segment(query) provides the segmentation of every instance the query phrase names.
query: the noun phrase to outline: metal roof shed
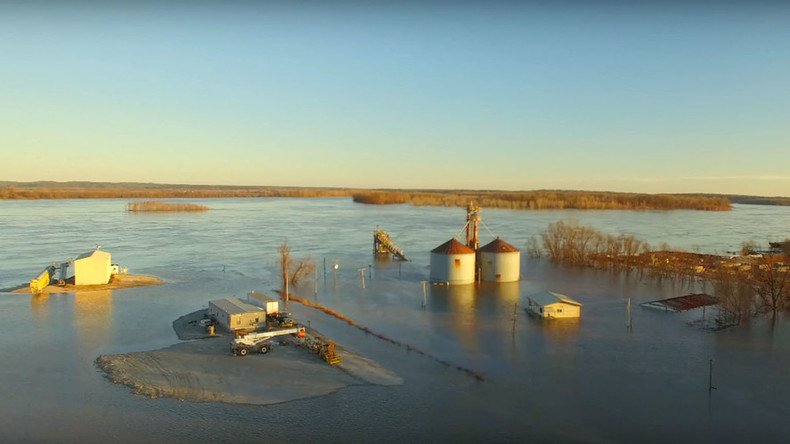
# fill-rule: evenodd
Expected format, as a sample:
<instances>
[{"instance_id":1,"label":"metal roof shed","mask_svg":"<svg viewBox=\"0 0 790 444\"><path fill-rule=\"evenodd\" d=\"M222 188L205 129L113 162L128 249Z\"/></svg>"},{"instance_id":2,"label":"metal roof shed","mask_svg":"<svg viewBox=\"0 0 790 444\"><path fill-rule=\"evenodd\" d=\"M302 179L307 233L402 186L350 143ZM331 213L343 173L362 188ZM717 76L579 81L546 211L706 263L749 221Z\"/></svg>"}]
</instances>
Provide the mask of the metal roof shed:
<instances>
[{"instance_id":1,"label":"metal roof shed","mask_svg":"<svg viewBox=\"0 0 790 444\"><path fill-rule=\"evenodd\" d=\"M567 296L561 294L547 291L528 295L528 305L525 310L529 313L539 317L548 319L559 318L579 318L581 314L581 310L582 304Z\"/></svg>"},{"instance_id":2,"label":"metal roof shed","mask_svg":"<svg viewBox=\"0 0 790 444\"><path fill-rule=\"evenodd\" d=\"M239 330L254 330L265 324L266 318L266 311L256 306L244 302L234 297L230 298L209 301L209 307L208 314L226 329L232 332Z\"/></svg>"}]
</instances>

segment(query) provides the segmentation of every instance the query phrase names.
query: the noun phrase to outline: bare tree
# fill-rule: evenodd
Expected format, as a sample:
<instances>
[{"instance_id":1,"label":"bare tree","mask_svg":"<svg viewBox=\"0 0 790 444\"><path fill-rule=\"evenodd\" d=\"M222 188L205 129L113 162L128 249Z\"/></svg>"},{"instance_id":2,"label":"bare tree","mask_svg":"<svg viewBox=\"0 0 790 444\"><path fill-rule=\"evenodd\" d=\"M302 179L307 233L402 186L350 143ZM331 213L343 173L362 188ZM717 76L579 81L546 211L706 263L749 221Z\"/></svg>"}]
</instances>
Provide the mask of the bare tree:
<instances>
[{"instance_id":1,"label":"bare tree","mask_svg":"<svg viewBox=\"0 0 790 444\"><path fill-rule=\"evenodd\" d=\"M292 261L290 249L289 245L286 243L282 243L278 250L280 258L281 280L281 287L283 292L285 292L288 284L289 278L289 271Z\"/></svg>"},{"instance_id":2,"label":"bare tree","mask_svg":"<svg viewBox=\"0 0 790 444\"><path fill-rule=\"evenodd\" d=\"M751 240L745 241L741 243L741 255L745 256L749 255L754 254L759 250L759 245L756 241Z\"/></svg>"},{"instance_id":3,"label":"bare tree","mask_svg":"<svg viewBox=\"0 0 790 444\"><path fill-rule=\"evenodd\" d=\"M297 261L292 257L290 248L287 243L283 243L278 250L280 258L281 277L282 288L284 292L287 284L294 286L298 285L305 277L311 276L315 274L316 265L309 256Z\"/></svg>"},{"instance_id":4,"label":"bare tree","mask_svg":"<svg viewBox=\"0 0 790 444\"><path fill-rule=\"evenodd\" d=\"M534 258L540 258L542 254L541 248L539 244L536 236L531 235L527 242L526 248L528 256Z\"/></svg>"},{"instance_id":5,"label":"bare tree","mask_svg":"<svg viewBox=\"0 0 790 444\"><path fill-rule=\"evenodd\" d=\"M752 272L752 281L755 293L757 294L761 310L767 312L771 312L775 319L778 312L784 309L790 297L790 283L788 278L790 274L788 267L782 260L782 256L776 255L763 255L758 261Z\"/></svg>"},{"instance_id":6,"label":"bare tree","mask_svg":"<svg viewBox=\"0 0 790 444\"><path fill-rule=\"evenodd\" d=\"M741 324L747 320L755 314L756 304L754 291L744 275L736 269L728 269L722 268L717 271L713 285L715 295L719 298L719 313L717 317L717 323L722 327Z\"/></svg>"}]
</instances>

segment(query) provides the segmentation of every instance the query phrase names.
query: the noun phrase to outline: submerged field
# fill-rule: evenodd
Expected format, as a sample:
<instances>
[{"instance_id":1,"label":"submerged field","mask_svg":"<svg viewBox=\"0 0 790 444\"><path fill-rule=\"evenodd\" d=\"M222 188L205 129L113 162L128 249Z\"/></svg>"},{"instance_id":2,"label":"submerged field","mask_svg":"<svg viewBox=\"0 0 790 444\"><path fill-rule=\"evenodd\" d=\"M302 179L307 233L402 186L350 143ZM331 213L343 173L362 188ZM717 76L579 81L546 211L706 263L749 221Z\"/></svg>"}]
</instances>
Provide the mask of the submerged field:
<instances>
[{"instance_id":1,"label":"submerged field","mask_svg":"<svg viewBox=\"0 0 790 444\"><path fill-rule=\"evenodd\" d=\"M428 277L429 251L461 230L466 212L460 208L358 205L344 199L219 199L211 201L212 212L162 213L139 218L122 211L126 200L0 201L0 237L4 265L0 270L0 289L24 281L48 262L98 243L132 273L160 276L168 283L160 286L40 296L0 293L0 321L5 325L0 347L6 363L0 369L5 401L0 413L5 439L11 442L57 441L64 436L87 442L135 439L139 441L261 440L402 442L424 440L427 430L438 441L632 442L643 440L711 442L754 440L780 443L788 433L790 385L790 324L784 319L772 327L762 320L714 334L689 324L703 317L699 311L674 314L639 308L638 303L689 293L687 283L642 281L634 274L553 266L547 261L522 258L521 283L428 289L424 300L420 282ZM268 405L236 405L219 402L186 402L133 395L128 387L110 383L95 366L96 357L164 351L175 357L184 346L171 325L181 315L204 308L210 299L244 295L252 289L272 295L277 286L277 247L287 240L297 258L310 254L318 266L318 282L309 279L292 292L340 313L378 333L484 375L483 381L418 353L383 340L313 308L291 303L287 308L296 318L401 377L403 385L351 384L321 396ZM730 212L559 211L529 212L483 208L482 217L491 231L519 248L555 220L573 218L612 233L630 233L657 245L661 240L690 251L710 252L737 249L745 237L761 241L786 239L789 208L737 206ZM545 289L569 295L584 305L580 322L549 323L530 318L523 312L526 295ZM373 261L372 232L379 224L402 246L412 262ZM633 299L633 331L626 330L626 301ZM257 378L288 379L289 374L260 370ZM212 366L221 373L225 354L218 348ZM714 360L714 392L708 392L709 360ZM361 288L359 268L367 268L366 289ZM188 361L186 370L206 363ZM492 234L481 232L484 243ZM241 395L255 395L240 387Z\"/></svg>"}]
</instances>

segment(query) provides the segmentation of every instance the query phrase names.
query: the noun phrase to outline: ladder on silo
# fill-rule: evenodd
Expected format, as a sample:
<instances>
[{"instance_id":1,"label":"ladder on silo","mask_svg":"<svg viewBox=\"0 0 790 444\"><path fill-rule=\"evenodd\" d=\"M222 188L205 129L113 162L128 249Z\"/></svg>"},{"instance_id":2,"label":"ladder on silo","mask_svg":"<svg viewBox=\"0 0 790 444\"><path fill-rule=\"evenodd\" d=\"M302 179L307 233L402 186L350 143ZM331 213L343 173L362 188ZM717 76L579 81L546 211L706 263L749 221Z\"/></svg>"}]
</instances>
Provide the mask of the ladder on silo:
<instances>
[{"instance_id":1,"label":"ladder on silo","mask_svg":"<svg viewBox=\"0 0 790 444\"><path fill-rule=\"evenodd\" d=\"M373 241L374 239L374 254L391 254L397 258L408 262L408 259L403 251L390 237L389 233L377 227L374 232Z\"/></svg>"}]
</instances>

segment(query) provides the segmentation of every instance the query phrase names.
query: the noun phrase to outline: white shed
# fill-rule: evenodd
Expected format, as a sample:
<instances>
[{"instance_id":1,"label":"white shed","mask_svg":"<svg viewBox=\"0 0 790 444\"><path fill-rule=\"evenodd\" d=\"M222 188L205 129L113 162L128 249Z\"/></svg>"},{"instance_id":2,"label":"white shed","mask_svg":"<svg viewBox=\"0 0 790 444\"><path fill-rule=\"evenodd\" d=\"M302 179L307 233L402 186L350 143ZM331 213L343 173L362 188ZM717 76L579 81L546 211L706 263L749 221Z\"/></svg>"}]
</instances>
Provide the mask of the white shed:
<instances>
[{"instance_id":1,"label":"white shed","mask_svg":"<svg viewBox=\"0 0 790 444\"><path fill-rule=\"evenodd\" d=\"M102 251L97 248L96 250L80 255L73 262L74 270L74 285L101 285L109 283L112 274L111 253Z\"/></svg>"},{"instance_id":2,"label":"white shed","mask_svg":"<svg viewBox=\"0 0 790 444\"><path fill-rule=\"evenodd\" d=\"M453 238L432 250L430 257L430 278L431 282L445 282L452 285L472 284L475 280L475 251Z\"/></svg>"},{"instance_id":3,"label":"white shed","mask_svg":"<svg viewBox=\"0 0 790 444\"><path fill-rule=\"evenodd\" d=\"M244 302L237 298L233 297L232 298L213 300L209 302L208 315L213 318L226 329L232 332L239 330L254 330L261 326L264 326L266 321L266 312L259 307Z\"/></svg>"},{"instance_id":4,"label":"white shed","mask_svg":"<svg viewBox=\"0 0 790 444\"><path fill-rule=\"evenodd\" d=\"M567 296L549 291L544 291L539 293L528 295L528 305L525 310L529 313L546 319L563 318L580 318L582 304Z\"/></svg>"},{"instance_id":5,"label":"white shed","mask_svg":"<svg viewBox=\"0 0 790 444\"><path fill-rule=\"evenodd\" d=\"M520 280L520 251L515 247L497 237L496 239L479 249L479 255L481 271L481 277L483 281L492 282L512 282Z\"/></svg>"}]
</instances>

